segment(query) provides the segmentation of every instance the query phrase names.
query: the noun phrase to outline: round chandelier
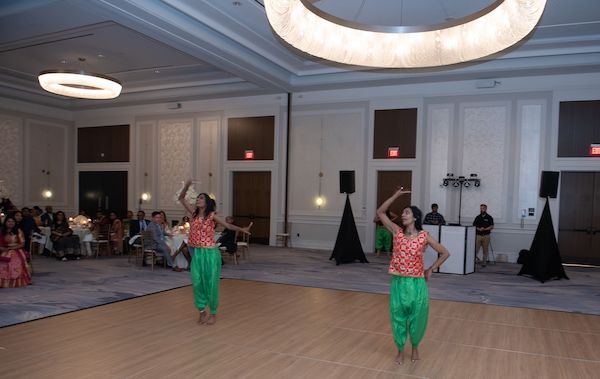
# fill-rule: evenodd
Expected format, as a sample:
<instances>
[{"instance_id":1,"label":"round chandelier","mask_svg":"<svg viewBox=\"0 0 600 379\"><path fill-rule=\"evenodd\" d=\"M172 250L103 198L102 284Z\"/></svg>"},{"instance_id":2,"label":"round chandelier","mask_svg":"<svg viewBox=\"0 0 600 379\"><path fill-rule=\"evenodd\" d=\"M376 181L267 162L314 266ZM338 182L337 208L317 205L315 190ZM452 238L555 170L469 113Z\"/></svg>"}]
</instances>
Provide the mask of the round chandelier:
<instances>
[{"instance_id":1,"label":"round chandelier","mask_svg":"<svg viewBox=\"0 0 600 379\"><path fill-rule=\"evenodd\" d=\"M39 82L42 88L49 92L63 96L87 99L110 99L118 97L122 89L121 83L115 79L104 75L82 71L60 70L45 70L40 73L38 77Z\"/></svg>"},{"instance_id":2,"label":"round chandelier","mask_svg":"<svg viewBox=\"0 0 600 379\"><path fill-rule=\"evenodd\" d=\"M368 25L341 19L319 9L309 0L264 0L267 17L272 28L281 38L294 47L311 55L336 62L352 65L383 68L412 68L444 66L474 60L494 54L515 44L528 35L537 24L543 13L547 0L497 0L489 6L474 14L445 23L429 26L386 26Z\"/></svg>"}]
</instances>

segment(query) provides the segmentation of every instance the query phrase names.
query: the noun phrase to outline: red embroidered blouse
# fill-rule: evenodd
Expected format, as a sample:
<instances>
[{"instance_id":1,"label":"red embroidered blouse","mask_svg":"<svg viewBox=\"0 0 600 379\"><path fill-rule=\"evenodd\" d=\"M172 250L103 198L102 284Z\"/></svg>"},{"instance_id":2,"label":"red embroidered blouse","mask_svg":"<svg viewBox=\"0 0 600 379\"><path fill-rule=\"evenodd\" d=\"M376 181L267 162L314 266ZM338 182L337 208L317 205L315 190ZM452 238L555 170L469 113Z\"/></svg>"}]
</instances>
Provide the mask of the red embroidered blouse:
<instances>
[{"instance_id":1,"label":"red embroidered blouse","mask_svg":"<svg viewBox=\"0 0 600 379\"><path fill-rule=\"evenodd\" d=\"M389 267L388 274L411 277L424 277L424 254L427 243L428 231L420 231L415 238L410 238L405 236L401 227L393 238L393 255Z\"/></svg>"},{"instance_id":2,"label":"red embroidered blouse","mask_svg":"<svg viewBox=\"0 0 600 379\"><path fill-rule=\"evenodd\" d=\"M214 221L214 212L211 212L208 217L204 218L200 215L191 219L190 226L190 231L188 239L188 245L191 247L202 247L202 248L215 246L214 235L215 222Z\"/></svg>"}]
</instances>

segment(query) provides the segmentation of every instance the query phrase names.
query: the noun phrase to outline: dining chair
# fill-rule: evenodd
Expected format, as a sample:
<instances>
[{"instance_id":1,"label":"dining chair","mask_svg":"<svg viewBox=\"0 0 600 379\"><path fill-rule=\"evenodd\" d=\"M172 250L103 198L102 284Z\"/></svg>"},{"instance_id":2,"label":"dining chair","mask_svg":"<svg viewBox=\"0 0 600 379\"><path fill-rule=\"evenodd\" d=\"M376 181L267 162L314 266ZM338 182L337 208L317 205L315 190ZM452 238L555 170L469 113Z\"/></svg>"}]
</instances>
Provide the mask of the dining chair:
<instances>
[{"instance_id":1,"label":"dining chair","mask_svg":"<svg viewBox=\"0 0 600 379\"><path fill-rule=\"evenodd\" d=\"M288 221L287 231L285 230L281 233L277 233L276 236L276 246L278 246L280 242L282 247L292 247L291 242L291 230L292 224Z\"/></svg>"},{"instance_id":2,"label":"dining chair","mask_svg":"<svg viewBox=\"0 0 600 379\"><path fill-rule=\"evenodd\" d=\"M140 236L142 248L142 262L144 262L148 256L150 258L151 268L152 272L157 261L157 260L162 259L163 263L163 267L166 268L166 259L161 255L159 255L155 249L150 246L153 245L149 242L153 239L152 231L145 230L140 232L141 238Z\"/></svg>"},{"instance_id":3,"label":"dining chair","mask_svg":"<svg viewBox=\"0 0 600 379\"><path fill-rule=\"evenodd\" d=\"M249 249L250 234L240 232L236 232L236 243L238 252L240 252L243 259L246 259L246 255L247 255L249 259L250 254ZM250 228L252 225L251 223Z\"/></svg>"},{"instance_id":4,"label":"dining chair","mask_svg":"<svg viewBox=\"0 0 600 379\"><path fill-rule=\"evenodd\" d=\"M105 244L107 255L110 255L110 224L99 224L97 230L94 231L95 233L94 237L91 242L94 247L95 253L95 257L98 258L100 251L100 247Z\"/></svg>"}]
</instances>

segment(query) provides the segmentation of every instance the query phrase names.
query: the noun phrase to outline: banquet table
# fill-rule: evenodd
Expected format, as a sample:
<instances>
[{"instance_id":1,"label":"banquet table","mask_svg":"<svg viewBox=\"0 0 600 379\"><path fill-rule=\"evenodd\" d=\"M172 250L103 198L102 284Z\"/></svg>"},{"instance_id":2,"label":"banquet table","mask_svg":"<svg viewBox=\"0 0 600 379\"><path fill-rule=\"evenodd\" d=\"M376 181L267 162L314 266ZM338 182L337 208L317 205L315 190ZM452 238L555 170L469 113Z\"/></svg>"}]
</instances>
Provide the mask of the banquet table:
<instances>
[{"instance_id":1,"label":"banquet table","mask_svg":"<svg viewBox=\"0 0 600 379\"><path fill-rule=\"evenodd\" d=\"M77 235L80 240L81 254L86 256L90 256L92 255L90 243L94 237L88 227L81 227L75 226L70 228L73 232L73 235ZM42 233L36 240L39 243L38 254L42 254L45 248L46 249L53 252L53 243L50 238L51 232L51 227L38 227Z\"/></svg>"},{"instance_id":2,"label":"banquet table","mask_svg":"<svg viewBox=\"0 0 600 379\"><path fill-rule=\"evenodd\" d=\"M93 239L93 235L89 228L85 227L74 226L70 228L73 230L73 234L78 236L80 241L81 250L81 254L85 256L92 256L91 243Z\"/></svg>"},{"instance_id":3,"label":"banquet table","mask_svg":"<svg viewBox=\"0 0 600 379\"><path fill-rule=\"evenodd\" d=\"M175 254L176 251L180 248L183 243L187 244L188 240L188 233L175 233L171 236L166 238L165 241L171 250L171 255ZM188 269L188 263L184 255L180 252L175 258L174 262L176 266L182 269Z\"/></svg>"},{"instance_id":4,"label":"banquet table","mask_svg":"<svg viewBox=\"0 0 600 379\"><path fill-rule=\"evenodd\" d=\"M172 257L182 245L183 243L187 243L189 234L184 231L176 231L171 235L165 237L165 241L171 252ZM174 262L176 266L182 269L188 269L189 267L188 263L185 257L181 252L175 257ZM130 246L134 246L140 235L135 235L129 241ZM215 231L214 236L215 243L219 239L220 233Z\"/></svg>"}]
</instances>

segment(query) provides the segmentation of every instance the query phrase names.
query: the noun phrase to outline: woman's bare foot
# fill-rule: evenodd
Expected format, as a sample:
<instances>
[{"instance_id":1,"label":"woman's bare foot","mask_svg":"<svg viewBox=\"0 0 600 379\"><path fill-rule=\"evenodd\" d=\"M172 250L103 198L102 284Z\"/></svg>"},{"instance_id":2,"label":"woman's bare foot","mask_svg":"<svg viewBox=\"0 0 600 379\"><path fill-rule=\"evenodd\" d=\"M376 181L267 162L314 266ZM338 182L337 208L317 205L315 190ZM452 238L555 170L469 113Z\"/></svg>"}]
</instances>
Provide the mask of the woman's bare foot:
<instances>
[{"instance_id":1,"label":"woman's bare foot","mask_svg":"<svg viewBox=\"0 0 600 379\"><path fill-rule=\"evenodd\" d=\"M413 348L412 350L411 359L412 362L416 362L416 361L420 360L419 355L418 349L417 348Z\"/></svg>"},{"instance_id":2,"label":"woman's bare foot","mask_svg":"<svg viewBox=\"0 0 600 379\"><path fill-rule=\"evenodd\" d=\"M402 365L404 362L404 356L402 351L399 351L397 355L395 360L397 364Z\"/></svg>"},{"instance_id":3,"label":"woman's bare foot","mask_svg":"<svg viewBox=\"0 0 600 379\"><path fill-rule=\"evenodd\" d=\"M199 317L197 323L199 324L203 324L205 323L207 319L207 315L206 311L202 310L201 312L200 310Z\"/></svg>"},{"instance_id":4,"label":"woman's bare foot","mask_svg":"<svg viewBox=\"0 0 600 379\"><path fill-rule=\"evenodd\" d=\"M216 322L216 315L212 314L210 314L206 322L207 325L214 325Z\"/></svg>"}]
</instances>

